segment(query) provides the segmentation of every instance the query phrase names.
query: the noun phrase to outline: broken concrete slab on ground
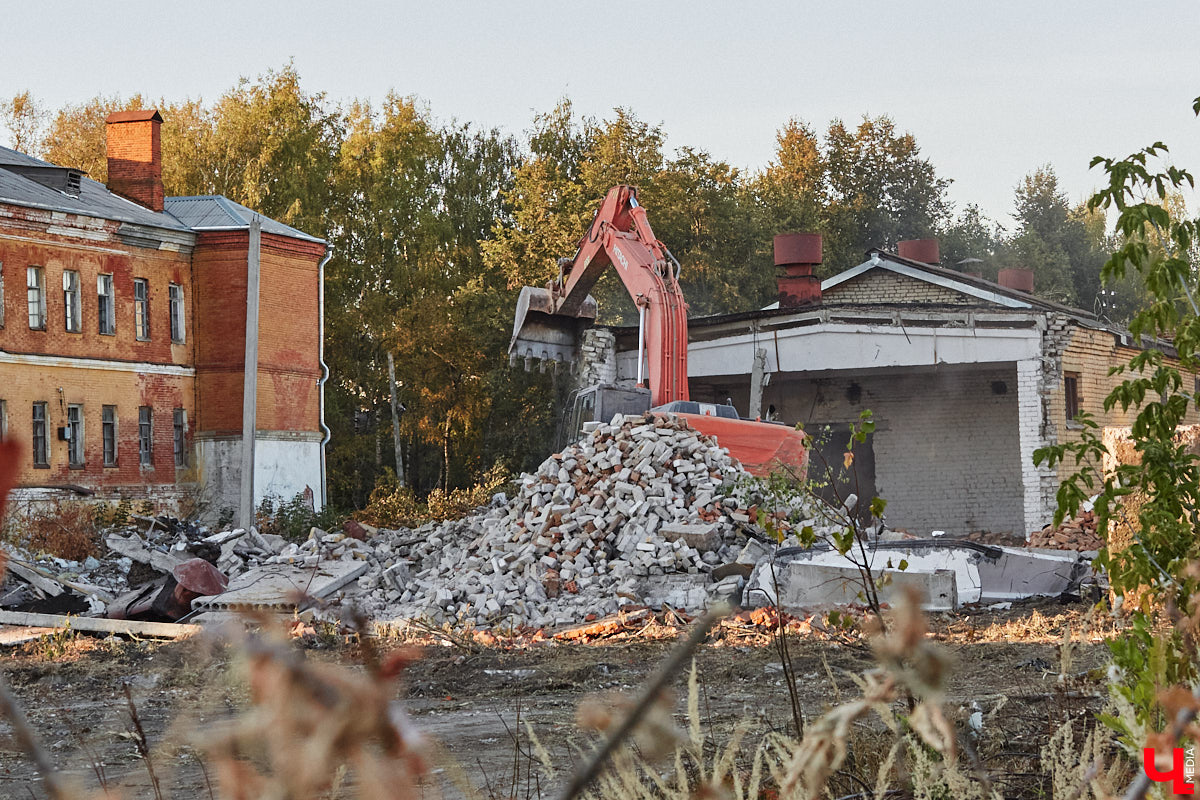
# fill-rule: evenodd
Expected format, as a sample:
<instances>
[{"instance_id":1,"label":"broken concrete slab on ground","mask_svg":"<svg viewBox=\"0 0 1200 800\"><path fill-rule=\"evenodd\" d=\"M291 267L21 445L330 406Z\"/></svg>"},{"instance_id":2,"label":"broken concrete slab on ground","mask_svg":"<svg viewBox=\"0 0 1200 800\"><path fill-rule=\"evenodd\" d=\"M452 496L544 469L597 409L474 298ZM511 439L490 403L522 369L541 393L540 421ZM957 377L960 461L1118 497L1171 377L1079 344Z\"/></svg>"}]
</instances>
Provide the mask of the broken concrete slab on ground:
<instances>
[{"instance_id":1,"label":"broken concrete slab on ground","mask_svg":"<svg viewBox=\"0 0 1200 800\"><path fill-rule=\"evenodd\" d=\"M855 563L865 564L876 578L887 577L879 591L880 602L891 603L901 587L914 587L925 597L927 610L949 611L966 604L999 602L1032 597L1078 594L1086 584L1099 584L1103 579L1091 568L1094 553L1041 550L1027 548L984 545L966 541L937 538L875 543L846 556L830 549L784 549L757 564L748 582L742 599L748 607L779 604L787 612L863 603L863 572Z\"/></svg>"},{"instance_id":2,"label":"broken concrete slab on ground","mask_svg":"<svg viewBox=\"0 0 1200 800\"><path fill-rule=\"evenodd\" d=\"M367 571L367 561L355 560L326 561L310 567L300 567L284 564L265 565L243 573L231 581L223 592L209 596L198 597L192 601L193 608L200 611L238 609L242 608L279 611L293 610L304 605L308 599L325 599Z\"/></svg>"}]
</instances>

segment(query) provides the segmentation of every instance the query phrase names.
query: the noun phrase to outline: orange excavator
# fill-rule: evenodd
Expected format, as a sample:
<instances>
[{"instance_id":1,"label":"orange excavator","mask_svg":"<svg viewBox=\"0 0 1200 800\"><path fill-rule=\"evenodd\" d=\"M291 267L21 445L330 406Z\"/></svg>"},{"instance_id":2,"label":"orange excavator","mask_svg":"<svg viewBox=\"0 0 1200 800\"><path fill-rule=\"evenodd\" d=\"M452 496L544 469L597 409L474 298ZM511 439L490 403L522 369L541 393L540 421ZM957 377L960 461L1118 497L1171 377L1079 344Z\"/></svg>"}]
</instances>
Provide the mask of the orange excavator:
<instances>
[{"instance_id":1,"label":"orange excavator","mask_svg":"<svg viewBox=\"0 0 1200 800\"><path fill-rule=\"evenodd\" d=\"M752 474L763 475L782 464L803 476L807 458L803 434L785 425L740 418L732 405L690 402L687 369L687 308L679 282L680 264L654 234L633 186L620 185L608 191L573 258L559 259L559 277L544 288L524 286L518 299L514 329L509 349L510 361L538 359L574 364L578 359L583 330L595 321L596 302L588 293L606 269L613 267L635 303L639 315L636 387L601 384L577 391L565 416L568 431L576 436L584 421L611 419L616 413L668 413L684 418L694 429L713 437Z\"/></svg>"}]
</instances>

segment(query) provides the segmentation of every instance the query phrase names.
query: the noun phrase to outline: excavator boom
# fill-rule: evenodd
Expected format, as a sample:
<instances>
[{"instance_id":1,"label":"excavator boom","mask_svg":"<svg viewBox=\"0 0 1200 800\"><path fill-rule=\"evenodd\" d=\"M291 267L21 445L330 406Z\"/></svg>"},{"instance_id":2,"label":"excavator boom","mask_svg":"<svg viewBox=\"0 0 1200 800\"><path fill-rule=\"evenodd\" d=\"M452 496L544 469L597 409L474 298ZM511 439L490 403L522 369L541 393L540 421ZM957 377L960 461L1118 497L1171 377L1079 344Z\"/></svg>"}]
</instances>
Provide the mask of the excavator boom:
<instances>
[{"instance_id":1,"label":"excavator boom","mask_svg":"<svg viewBox=\"0 0 1200 800\"><path fill-rule=\"evenodd\" d=\"M589 292L606 269L614 268L639 310L638 387L643 387L642 361L646 362L649 381L649 406L659 413L659 406L676 405L660 412L679 414L700 432L711 435L751 472L761 476L783 463L802 476L807 462L803 434L787 426L739 419L733 407L689 403L687 368L687 308L679 282L679 264L655 236L633 187L621 185L609 190L572 258L559 260L560 275L544 288L524 287L519 297L510 349L510 361L538 359L575 363L583 330L595 320L596 304ZM628 414L631 397L646 390L602 385L580 389L575 395L576 408L567 414L571 428L588 419L607 419L614 411ZM694 406L708 407L697 414L683 410Z\"/></svg>"},{"instance_id":2,"label":"excavator boom","mask_svg":"<svg viewBox=\"0 0 1200 800\"><path fill-rule=\"evenodd\" d=\"M595 318L595 301L588 294L602 274L613 266L639 310L640 352L645 353L652 405L688 399L687 370L687 309L678 281L678 266L664 245L655 237L644 210L638 203L634 186L617 186L608 192L572 258L560 261L560 277L543 288L524 287L519 298L513 336L509 346L510 359L541 358L571 362L577 355L578 334Z\"/></svg>"}]
</instances>

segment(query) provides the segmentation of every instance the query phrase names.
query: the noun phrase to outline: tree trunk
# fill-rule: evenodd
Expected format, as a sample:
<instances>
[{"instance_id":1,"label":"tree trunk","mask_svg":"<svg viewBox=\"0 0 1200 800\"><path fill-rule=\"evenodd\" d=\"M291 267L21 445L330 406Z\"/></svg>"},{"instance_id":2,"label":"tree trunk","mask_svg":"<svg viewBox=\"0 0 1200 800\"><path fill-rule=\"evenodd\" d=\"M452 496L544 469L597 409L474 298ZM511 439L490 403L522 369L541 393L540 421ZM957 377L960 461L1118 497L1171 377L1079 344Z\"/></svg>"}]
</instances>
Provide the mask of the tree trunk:
<instances>
[{"instance_id":1,"label":"tree trunk","mask_svg":"<svg viewBox=\"0 0 1200 800\"><path fill-rule=\"evenodd\" d=\"M443 448L443 491L449 493L448 483L449 479L449 470L450 436L451 416L447 414L444 427Z\"/></svg>"},{"instance_id":2,"label":"tree trunk","mask_svg":"<svg viewBox=\"0 0 1200 800\"><path fill-rule=\"evenodd\" d=\"M406 485L400 428L400 415L395 376L394 358L392 353L388 352L387 357L393 438L395 462L395 467L398 484L402 486Z\"/></svg>"}]
</instances>

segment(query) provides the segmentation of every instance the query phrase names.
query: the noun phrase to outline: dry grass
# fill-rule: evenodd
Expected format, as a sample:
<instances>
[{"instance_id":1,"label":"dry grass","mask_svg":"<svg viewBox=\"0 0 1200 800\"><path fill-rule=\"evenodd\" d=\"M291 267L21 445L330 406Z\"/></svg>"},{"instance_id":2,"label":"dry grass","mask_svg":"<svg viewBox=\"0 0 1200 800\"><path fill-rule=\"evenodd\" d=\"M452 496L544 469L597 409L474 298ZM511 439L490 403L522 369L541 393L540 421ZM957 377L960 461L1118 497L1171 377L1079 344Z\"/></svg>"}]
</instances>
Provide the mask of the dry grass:
<instances>
[{"instance_id":1,"label":"dry grass","mask_svg":"<svg viewBox=\"0 0 1200 800\"><path fill-rule=\"evenodd\" d=\"M44 553L67 560L78 561L101 554L101 539L95 523L93 506L85 502L62 502L51 509L12 509L4 520L4 540L35 553Z\"/></svg>"}]
</instances>

